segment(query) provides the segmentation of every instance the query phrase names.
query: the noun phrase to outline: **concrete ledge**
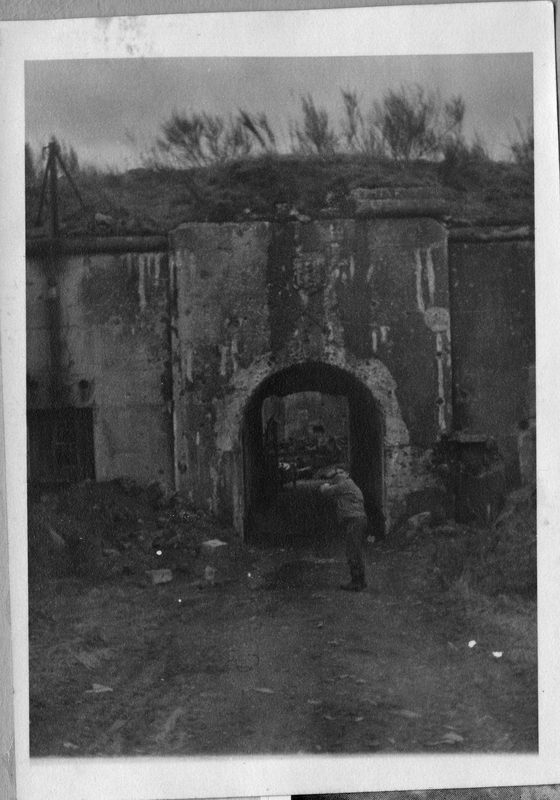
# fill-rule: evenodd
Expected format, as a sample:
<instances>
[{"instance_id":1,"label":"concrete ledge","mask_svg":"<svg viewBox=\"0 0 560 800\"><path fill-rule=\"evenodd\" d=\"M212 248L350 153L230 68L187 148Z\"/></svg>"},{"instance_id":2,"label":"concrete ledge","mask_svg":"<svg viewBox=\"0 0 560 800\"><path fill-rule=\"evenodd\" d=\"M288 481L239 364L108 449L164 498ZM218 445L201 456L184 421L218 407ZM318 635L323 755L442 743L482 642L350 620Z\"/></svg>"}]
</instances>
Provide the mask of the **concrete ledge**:
<instances>
[{"instance_id":1,"label":"concrete ledge","mask_svg":"<svg viewBox=\"0 0 560 800\"><path fill-rule=\"evenodd\" d=\"M430 218L438 220L445 220L449 215L449 204L441 200L420 201L411 200L387 200L365 200L356 202L355 218Z\"/></svg>"},{"instance_id":2,"label":"concrete ledge","mask_svg":"<svg viewBox=\"0 0 560 800\"><path fill-rule=\"evenodd\" d=\"M520 225L516 226L479 227L469 228L450 228L449 233L449 242L462 242L467 243L486 242L490 243L495 242L529 240L534 240L534 229L529 225Z\"/></svg>"},{"instance_id":3,"label":"concrete ledge","mask_svg":"<svg viewBox=\"0 0 560 800\"><path fill-rule=\"evenodd\" d=\"M55 240L51 239L28 239L26 245L27 256L36 256L60 254L65 255L77 255L97 253L167 252L169 248L168 236L158 236L89 237L79 237Z\"/></svg>"},{"instance_id":4,"label":"concrete ledge","mask_svg":"<svg viewBox=\"0 0 560 800\"><path fill-rule=\"evenodd\" d=\"M112 253L148 253L159 252L164 253L169 251L169 240L167 235L138 236L115 237L80 237L55 240L48 238L27 239L26 252L28 257ZM354 214L343 214L329 210L323 210L316 217L317 221L330 219L405 218L430 218L449 223L449 205L441 201L433 200L429 202L423 201L395 199L367 200L358 203ZM449 227L449 241L466 243L534 240L534 228L527 224L483 226L461 228ZM209 223L215 225L223 225L256 224L256 220L248 220L241 222ZM288 224L297 220L270 220L258 220ZM207 223L187 223L188 227L209 224Z\"/></svg>"},{"instance_id":5,"label":"concrete ledge","mask_svg":"<svg viewBox=\"0 0 560 800\"><path fill-rule=\"evenodd\" d=\"M350 192L350 202L353 206L355 215L359 218L368 217L429 217L437 219L442 219L449 215L449 203L442 198L438 187L387 187L369 188L361 187L354 189Z\"/></svg>"}]
</instances>

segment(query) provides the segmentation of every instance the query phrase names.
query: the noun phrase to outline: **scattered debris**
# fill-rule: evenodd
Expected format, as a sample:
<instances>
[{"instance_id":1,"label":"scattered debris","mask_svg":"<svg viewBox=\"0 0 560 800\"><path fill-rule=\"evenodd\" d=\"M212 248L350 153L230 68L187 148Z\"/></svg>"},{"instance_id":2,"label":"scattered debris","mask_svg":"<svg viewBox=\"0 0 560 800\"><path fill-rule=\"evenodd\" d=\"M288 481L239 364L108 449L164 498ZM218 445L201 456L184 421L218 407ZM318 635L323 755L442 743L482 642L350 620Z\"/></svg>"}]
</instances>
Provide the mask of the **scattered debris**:
<instances>
[{"instance_id":1,"label":"scattered debris","mask_svg":"<svg viewBox=\"0 0 560 800\"><path fill-rule=\"evenodd\" d=\"M464 741L464 737L459 734L452 732L448 732L440 739L436 741L432 742L426 743L426 746L431 747L442 745L456 745Z\"/></svg>"},{"instance_id":2,"label":"scattered debris","mask_svg":"<svg viewBox=\"0 0 560 800\"><path fill-rule=\"evenodd\" d=\"M166 583L172 581L173 577L172 570L168 569L160 569L158 570L147 570L147 574L151 575L151 580L154 585Z\"/></svg>"},{"instance_id":3,"label":"scattered debris","mask_svg":"<svg viewBox=\"0 0 560 800\"><path fill-rule=\"evenodd\" d=\"M158 743L163 743L174 729L179 718L184 712L183 708L179 707L174 709L165 721L161 729L155 738Z\"/></svg>"},{"instance_id":4,"label":"scattered debris","mask_svg":"<svg viewBox=\"0 0 560 800\"><path fill-rule=\"evenodd\" d=\"M416 514L408 519L405 524L405 533L407 538L410 538L426 529L430 524L432 515L430 510Z\"/></svg>"},{"instance_id":5,"label":"scattered debris","mask_svg":"<svg viewBox=\"0 0 560 800\"><path fill-rule=\"evenodd\" d=\"M66 542L64 538L60 535L58 533L51 525L47 525L47 529L53 543L57 548L62 549L66 548Z\"/></svg>"},{"instance_id":6,"label":"scattered debris","mask_svg":"<svg viewBox=\"0 0 560 800\"><path fill-rule=\"evenodd\" d=\"M73 657L88 669L92 670L98 667L102 658L107 658L110 652L106 649L98 649L97 652L90 652L83 650L77 652L71 651Z\"/></svg>"},{"instance_id":7,"label":"scattered debris","mask_svg":"<svg viewBox=\"0 0 560 800\"><path fill-rule=\"evenodd\" d=\"M451 537L463 531L464 527L454 522L453 522L435 526L433 529L434 534L438 536L443 538L447 537Z\"/></svg>"},{"instance_id":8,"label":"scattered debris","mask_svg":"<svg viewBox=\"0 0 560 800\"><path fill-rule=\"evenodd\" d=\"M311 217L301 212L294 206L289 212L289 216L294 219L300 222L309 222L311 219Z\"/></svg>"},{"instance_id":9,"label":"scattered debris","mask_svg":"<svg viewBox=\"0 0 560 800\"><path fill-rule=\"evenodd\" d=\"M443 736L442 739L443 742L452 744L459 743L464 741L464 737L459 734L450 731Z\"/></svg>"},{"instance_id":10,"label":"scattered debris","mask_svg":"<svg viewBox=\"0 0 560 800\"><path fill-rule=\"evenodd\" d=\"M72 655L83 665L88 669L94 669L98 664L98 660L91 654L85 651L81 651L78 653L72 652Z\"/></svg>"},{"instance_id":11,"label":"scattered debris","mask_svg":"<svg viewBox=\"0 0 560 800\"><path fill-rule=\"evenodd\" d=\"M227 546L227 542L222 541L218 539L214 539L208 540L202 542L201 546L208 549L213 550L218 549L216 548Z\"/></svg>"},{"instance_id":12,"label":"scattered debris","mask_svg":"<svg viewBox=\"0 0 560 800\"><path fill-rule=\"evenodd\" d=\"M111 692L114 690L110 687L108 687L101 684L94 683L91 689L85 691L84 694L97 694Z\"/></svg>"},{"instance_id":13,"label":"scattered debris","mask_svg":"<svg viewBox=\"0 0 560 800\"><path fill-rule=\"evenodd\" d=\"M371 749L379 749L381 748L382 744L379 740L371 740L366 743L368 748Z\"/></svg>"},{"instance_id":14,"label":"scattered debris","mask_svg":"<svg viewBox=\"0 0 560 800\"><path fill-rule=\"evenodd\" d=\"M410 719L416 719L421 718L422 715L419 713L404 709L395 710L390 712L390 713Z\"/></svg>"},{"instance_id":15,"label":"scattered debris","mask_svg":"<svg viewBox=\"0 0 560 800\"><path fill-rule=\"evenodd\" d=\"M216 570L213 566L207 565L204 572L204 579L208 584L213 586L215 583Z\"/></svg>"},{"instance_id":16,"label":"scattered debris","mask_svg":"<svg viewBox=\"0 0 560 800\"><path fill-rule=\"evenodd\" d=\"M146 484L125 478L108 481L85 481L56 492L46 492L31 500L29 507L29 558L30 574L36 578L30 583L38 593L45 579L75 576L93 578L145 576L147 571L169 569L176 573L200 577L206 563L214 563L211 559L221 557L220 564L226 572L238 553L229 538L232 531L223 527L206 511L194 509L190 503L158 482ZM222 565L222 554L227 556L227 562Z\"/></svg>"},{"instance_id":17,"label":"scattered debris","mask_svg":"<svg viewBox=\"0 0 560 800\"><path fill-rule=\"evenodd\" d=\"M112 216L98 212L97 212L94 217L96 225L110 228L114 226L115 222L114 218Z\"/></svg>"},{"instance_id":18,"label":"scattered debris","mask_svg":"<svg viewBox=\"0 0 560 800\"><path fill-rule=\"evenodd\" d=\"M194 520L191 524L191 511L185 511L185 518L180 524L170 523L171 516L157 518L148 516L143 509L137 514L136 507L130 504L130 518L124 506L113 506L107 501L107 512L101 507L92 513L92 517L96 514L104 520L113 517L117 514L122 515L122 522L107 528L108 534L99 526L104 537L112 535L115 530L114 546L107 544L109 538L102 538L102 542L105 547L106 562L113 559L119 562L128 558L127 553L141 552L148 560L144 562L137 561L140 566L135 566L135 573L147 579L146 568L152 566L173 567L166 570L173 575L174 585L167 590L157 590L147 586L148 579L144 580L141 593L139 592L135 581L122 580L118 577L114 580L100 582L98 586L92 586L88 581L83 587L74 580L63 584L68 594L68 604L64 608L71 608L77 595L80 600L81 616L77 617L75 623L73 610L72 622L65 645L55 654L60 661L60 669L65 671L64 675L68 674L79 695L83 691L84 681L88 689L86 694L100 694L114 692L114 697L89 703L89 698L84 696L81 705L78 699L76 715L81 714L99 715L99 708L104 709L102 722L104 736L107 731L107 719L105 715L109 710L109 705L115 716L123 712L115 704L118 700L122 690L126 688L127 696L129 688L128 682L130 675L134 676L134 669L126 662L127 672L121 672L121 662L127 654L123 648L123 659L121 659L121 642L116 636L116 622L125 626L126 634L123 638L131 654L131 663L137 664L144 649L150 658L159 659L163 647L167 646L169 632L172 622L175 627L177 619L186 613L185 623L189 623L191 610L198 620L198 614L210 613L221 599L222 593L210 590L200 593L187 587L204 585L204 579L208 574L205 568L214 552L211 548L205 548L204 541L211 542L208 528L200 530ZM293 694L278 685L277 690L266 687L268 679L265 669L257 668L261 676L254 679L257 671L251 672L253 663L250 658L256 655L256 651L246 652L244 648L240 656L238 652L239 643L231 639L229 628L229 617L224 618L225 639L211 638L209 646L203 634L200 638L200 653L198 637L195 642L196 646L191 653L186 646L184 652L177 649L177 655L181 656L183 662L178 662L178 669L183 669L189 675L203 663L211 665L218 673L222 670L235 668L249 673L242 692L251 691L270 696L263 704L255 700L257 714L265 708L269 710L272 706L279 714L285 701L289 713L293 713L293 708L303 703L303 713L306 705L313 713L307 713L309 720L322 718L326 721L337 721L337 726L325 726L327 733L340 735L339 727L356 721L356 727L350 727L351 736L358 737L365 750L390 749L386 736L382 736L382 744L377 740L371 740L370 721L391 718L389 711L398 704L389 702L396 698L384 692L383 682L385 675L390 673L390 655L380 648L378 641L360 640L354 637L354 629L347 628L348 620L343 618L340 622L337 616L338 612L335 593L329 590L327 595L324 591L308 594L309 587L306 583L305 598L313 597L322 598L322 602L312 603L305 606L305 613L297 631L304 639L306 649L308 645L310 632L313 640L312 630L324 628L314 641L324 643L323 630L334 636L346 631L346 638L332 638L329 643L334 649L318 673L313 663L315 686L330 684L324 698L335 695L330 713L323 713L330 708L326 701L307 697L317 691L308 685L306 694L302 694L306 687L302 682ZM239 617L242 625L247 623L247 627L259 637L261 629L266 633L268 643L271 639L270 631L280 632L281 639L285 630L293 631L294 626L292 615L282 616L282 603L280 607L280 613L275 611L271 616L277 615L280 619L274 622L265 617L265 612L279 602L274 596L270 601L266 595L263 601L248 592L244 584L240 591L231 596L232 609L247 603L247 608ZM66 752L67 756L75 756L85 752L91 753L90 743L86 740L87 726L78 727L64 720L59 721L59 734L53 737L53 742L59 753ZM411 740L416 747L418 743L416 728L424 726L421 720L423 715L410 710L416 703L409 704L399 687L399 694L398 698L405 707L391 712L402 719L401 723L395 720L394 729L399 731L399 749L404 749ZM497 668L493 669L488 657L500 658L505 654L500 651L487 651L488 641L507 645L508 657L513 657L513 647L508 637L498 638L498 642L485 632L484 628L475 620L469 620L469 625L483 633L483 643L480 647L479 658L472 660L466 657L470 665L467 669L484 674L484 669L488 672L490 679L494 679ZM448 629L455 642L438 639L439 652L442 656L441 663L444 669L455 659L459 658L459 650L465 656L462 636L465 635L465 628L456 627ZM174 748L180 739L168 741L170 736L159 735L162 730L171 731L174 718L173 714L164 725L165 716L174 709L176 700L172 695L165 695L161 708L166 714L154 716L155 734L166 747ZM442 752L458 752L464 737L452 730L449 734L443 726L425 737L439 740L430 746L439 745ZM117 720L119 727L126 725L131 728L127 736L122 735L122 740L120 744L108 737L107 742L102 745L115 755L120 746L125 750L134 747L134 726L138 717L132 714L127 700L127 722ZM199 712L198 697L212 698L215 693L207 692L200 692L200 688L216 687L216 678L205 673L201 678L197 675L195 685L184 684L186 697L187 686L193 697L194 719ZM181 558L187 547L195 551L198 547L198 560L194 568L190 568L185 578L181 580L174 562L169 553L180 554ZM368 680L347 673L336 675L336 668L357 668L360 658L355 658L353 654L370 653L379 653L372 661L368 655ZM146 626L149 636L139 627L138 621L135 628L130 624L132 614L139 608L149 608L150 614L153 614L152 597L156 604L157 616L149 617L151 626ZM153 672L147 670L139 683L144 689L146 685L155 685L159 691L162 670L154 668ZM110 644L114 661L109 672L104 670L95 671L104 660L100 647L104 645L107 650ZM52 624L46 625L41 617L36 626L37 630L36 641L42 636L50 647ZM244 554L236 567L244 582L248 567L253 575L257 574L248 555ZM473 749L478 743L478 737L471 732L470 723L467 727L459 726L467 740L469 749ZM72 742L66 743L64 752L61 744L65 739L67 732L73 730L80 730L79 747ZM234 538L232 539L229 547L219 546L215 548L220 554L224 553L228 558L233 551L237 552ZM393 597L382 597L382 605L384 612L392 605L402 605L402 600L399 596L397 601L393 602ZM361 706L368 705L368 717L355 710L357 697ZM180 735L185 737L187 747L186 738L191 735L184 729L190 729L191 723L185 721L181 726ZM163 620L161 627L161 646L159 646L160 632L158 627L156 638L153 632L157 627L152 625L152 620ZM394 551L388 549L387 553L382 549L378 555L381 562L385 557L388 562ZM425 636L425 632L419 626L411 629L411 636ZM374 700L361 696L379 691L381 700ZM457 713L453 712L453 719L468 721L468 718L462 717L462 705ZM95 676L99 680L107 680L108 686L89 683ZM338 697L337 688L348 689L345 699ZM123 613L117 616L112 611L122 603ZM64 631L65 618L56 620L60 630ZM286 679L285 687L293 688L296 682ZM221 566L218 565L217 573L221 582L223 574ZM320 654L321 648L312 651L312 655L322 658ZM317 616L327 612L327 623ZM469 648L477 647L477 643L474 639L469 642ZM489 735L487 726L481 725L485 737ZM49 685L45 678L44 683L48 690L43 690L43 697L48 693ZM330 601L334 601L333 606L328 606L324 600L325 596ZM457 651L457 655L450 656L447 646L452 650ZM259 616L251 615L255 608L259 608ZM207 571L215 576L216 572L213 566ZM176 542L180 544L177 551L171 550ZM365 720L369 725L360 727L358 723ZM399 565L398 555L394 555L395 565ZM254 686L259 681L264 681L264 686ZM313 571L309 569L304 576L313 575ZM179 604L183 602L182 609L177 609L175 603ZM483 652L485 656L483 664L479 660ZM138 692L138 703L144 690ZM324 748L331 747L330 738ZM305 664L309 650L305 649ZM143 662L138 672L143 674ZM137 638L133 639L131 635L132 629ZM154 569L147 572L156 573L160 571ZM444 599L441 603L441 609L445 607ZM157 551L163 554L156 559ZM508 665L502 662L501 670ZM376 702L381 713L375 710ZM115 576L121 575L120 571L115 571ZM370 625L369 617L364 623ZM61 528L66 536L66 527ZM415 622L417 617L412 613L412 617ZM162 688L168 689L165 684L161 684ZM390 569L396 569L391 562ZM154 648L152 641L159 645ZM390 591L394 597L398 593ZM209 610L199 612L199 608ZM328 677L323 677L323 669ZM413 719L421 719L416 724ZM197 584L189 582L196 579ZM158 550L153 546L156 541ZM287 700L293 696L296 700ZM164 626L169 622L169 629ZM323 691L318 692L323 698ZM439 614L440 605L436 607ZM290 552L286 558L292 557ZM111 617L107 609L111 609ZM203 627L195 629L203 631ZM170 684L169 691L174 688ZM184 592L186 598L181 598ZM125 613L130 608L131 613ZM214 632L208 635L214 637ZM79 587L80 594L76 595ZM192 514L192 521L196 516ZM319 579L323 581L323 574ZM146 604L144 598L149 599ZM363 690L357 686L364 686ZM396 744L394 738L391 743ZM223 595L227 600L225 591ZM58 605L52 607L59 609ZM365 630L370 631L368 626ZM326 652L323 657L327 658Z\"/></svg>"}]
</instances>

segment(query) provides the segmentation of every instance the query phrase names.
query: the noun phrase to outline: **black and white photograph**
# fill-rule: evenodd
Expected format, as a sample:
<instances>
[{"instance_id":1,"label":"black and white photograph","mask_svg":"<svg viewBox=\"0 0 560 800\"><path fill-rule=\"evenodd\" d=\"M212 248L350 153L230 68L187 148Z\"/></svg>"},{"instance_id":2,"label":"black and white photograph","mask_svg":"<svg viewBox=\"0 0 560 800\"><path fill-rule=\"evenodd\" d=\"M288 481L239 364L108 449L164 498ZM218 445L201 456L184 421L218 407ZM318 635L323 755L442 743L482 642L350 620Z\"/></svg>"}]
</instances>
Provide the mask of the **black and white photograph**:
<instances>
[{"instance_id":1,"label":"black and white photograph","mask_svg":"<svg viewBox=\"0 0 560 800\"><path fill-rule=\"evenodd\" d=\"M32 756L222 753L533 751L538 749L537 698L532 55L491 55L275 59L152 59L31 62L26 63L27 339L30 638L30 743Z\"/></svg>"},{"instance_id":2,"label":"black and white photograph","mask_svg":"<svg viewBox=\"0 0 560 800\"><path fill-rule=\"evenodd\" d=\"M157 797L182 797L177 776L185 766L208 776L230 762L243 768L230 794L296 794L298 765L312 763L317 790L365 788L365 780L337 786L333 756L385 777L378 788L412 788L394 783L394 763L427 776L482 755L506 774L512 759L535 766L552 755L550 682L544 679L542 601L541 473L537 449L537 386L543 387L536 333L544 271L552 268L537 170L545 125L546 70L531 37L533 4L517 3L511 26L518 44L508 49L497 34L475 49L472 9L461 45L422 48L408 16L408 48L323 47L317 27L336 28L328 12L294 14L199 15L174 18L196 45L178 52L165 17L170 45L145 17L65 21L48 56L35 41L22 62L19 191L21 274L3 315L23 321L16 381L4 411L7 432L17 395L19 509L12 517L26 568L23 588L10 551L10 575L25 642L13 648L27 661L16 683L32 790L62 774L74 781L82 768L103 777L83 797L121 797L101 792L121 763L133 774L174 764ZM355 10L339 23L373 25L372 9ZM189 788L188 796L215 796L218 782ZM260 783L253 775L262 758L275 766ZM155 799L154 789L138 785L129 796ZM526 47L515 25L527 11ZM84 31L84 55L68 40ZM233 53L235 29L247 35ZM285 763L285 783L270 783Z\"/></svg>"}]
</instances>

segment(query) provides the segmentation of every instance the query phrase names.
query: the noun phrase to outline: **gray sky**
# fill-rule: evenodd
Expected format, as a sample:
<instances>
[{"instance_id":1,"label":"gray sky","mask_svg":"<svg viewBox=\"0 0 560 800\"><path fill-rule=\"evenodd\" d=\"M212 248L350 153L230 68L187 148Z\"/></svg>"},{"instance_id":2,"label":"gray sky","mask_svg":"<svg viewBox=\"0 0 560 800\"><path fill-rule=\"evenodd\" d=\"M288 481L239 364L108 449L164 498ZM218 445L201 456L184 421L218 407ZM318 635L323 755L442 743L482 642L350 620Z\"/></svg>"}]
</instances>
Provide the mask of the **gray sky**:
<instances>
[{"instance_id":1,"label":"gray sky","mask_svg":"<svg viewBox=\"0 0 560 800\"><path fill-rule=\"evenodd\" d=\"M83 162L122 167L137 166L139 151L146 150L173 109L228 114L242 108L255 113L265 111L280 140L288 141L289 120L299 118L301 95L311 93L316 104L327 108L334 124L342 117L341 88L358 89L364 112L389 89L418 82L425 90L438 90L444 100L460 93L466 104L464 131L469 140L477 131L494 157L506 157L509 140L516 137L515 118L524 125L532 113L532 54L483 54L463 55L305 58L180 58L81 60L26 62L26 137L34 147L44 146L52 135L73 146Z\"/></svg>"}]
</instances>

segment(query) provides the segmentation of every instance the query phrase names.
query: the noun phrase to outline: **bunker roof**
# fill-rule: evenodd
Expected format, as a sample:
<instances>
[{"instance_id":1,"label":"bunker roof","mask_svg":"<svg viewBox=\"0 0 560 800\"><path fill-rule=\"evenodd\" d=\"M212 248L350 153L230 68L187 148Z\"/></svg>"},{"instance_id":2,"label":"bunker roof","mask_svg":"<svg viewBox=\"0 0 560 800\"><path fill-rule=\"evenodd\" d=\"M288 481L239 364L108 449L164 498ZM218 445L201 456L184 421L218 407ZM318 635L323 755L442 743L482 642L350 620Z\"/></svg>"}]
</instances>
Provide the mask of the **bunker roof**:
<instances>
[{"instance_id":1,"label":"bunker roof","mask_svg":"<svg viewBox=\"0 0 560 800\"><path fill-rule=\"evenodd\" d=\"M275 155L242 160L200 169L136 169L117 174L86 170L78 171L73 177L85 203L82 207L67 179L61 174L58 181L58 214L61 235L65 237L102 236L161 236L185 222L295 221L350 217L393 216L430 216L441 220L451 228L468 228L486 225L533 225L533 169L511 163L487 161L452 169L443 162L422 161L405 163L347 155L328 158L284 156ZM41 178L26 186L27 237L45 238L49 230L48 207L39 226L37 220L41 189Z\"/></svg>"}]
</instances>

